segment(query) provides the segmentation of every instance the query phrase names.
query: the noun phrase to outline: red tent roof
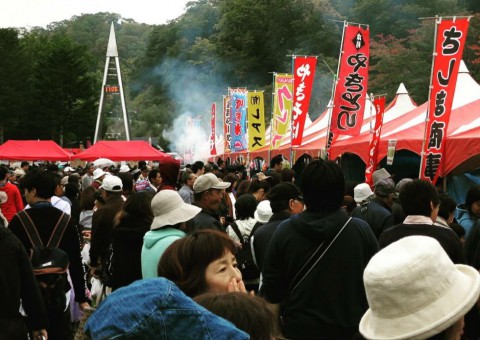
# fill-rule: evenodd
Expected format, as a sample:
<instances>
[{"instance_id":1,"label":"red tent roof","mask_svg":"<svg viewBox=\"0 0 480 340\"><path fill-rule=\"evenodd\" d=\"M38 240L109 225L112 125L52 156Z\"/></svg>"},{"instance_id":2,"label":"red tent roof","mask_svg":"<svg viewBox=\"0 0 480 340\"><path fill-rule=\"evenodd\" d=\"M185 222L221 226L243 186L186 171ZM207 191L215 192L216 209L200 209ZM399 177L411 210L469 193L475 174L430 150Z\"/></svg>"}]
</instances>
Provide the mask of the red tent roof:
<instances>
[{"instance_id":1,"label":"red tent roof","mask_svg":"<svg viewBox=\"0 0 480 340\"><path fill-rule=\"evenodd\" d=\"M32 160L61 161L65 161L71 158L72 154L66 151L53 141L49 140L9 140L0 146L0 159L5 160Z\"/></svg>"},{"instance_id":2,"label":"red tent roof","mask_svg":"<svg viewBox=\"0 0 480 340\"><path fill-rule=\"evenodd\" d=\"M93 145L93 146L74 156L74 158L87 161L92 161L101 158L107 158L113 161L124 161L147 160L170 160L172 157L154 148L146 141L99 141Z\"/></svg>"}]
</instances>

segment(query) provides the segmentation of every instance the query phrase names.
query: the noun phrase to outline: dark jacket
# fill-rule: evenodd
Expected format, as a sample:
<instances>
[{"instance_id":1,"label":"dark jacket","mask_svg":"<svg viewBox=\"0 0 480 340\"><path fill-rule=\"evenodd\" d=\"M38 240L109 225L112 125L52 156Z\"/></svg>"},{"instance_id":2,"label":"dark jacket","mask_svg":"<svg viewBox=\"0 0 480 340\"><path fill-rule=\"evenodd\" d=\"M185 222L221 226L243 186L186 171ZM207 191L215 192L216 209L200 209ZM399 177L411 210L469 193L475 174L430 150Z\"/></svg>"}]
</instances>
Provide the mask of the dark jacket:
<instances>
[{"instance_id":1,"label":"dark jacket","mask_svg":"<svg viewBox=\"0 0 480 340\"><path fill-rule=\"evenodd\" d=\"M379 240L380 248L383 248L396 241L404 237L415 235L428 236L436 239L440 244L449 256L453 263L458 264L466 264L465 256L462 245L458 237L453 230L434 225L425 224L399 224L383 232Z\"/></svg>"},{"instance_id":2,"label":"dark jacket","mask_svg":"<svg viewBox=\"0 0 480 340\"><path fill-rule=\"evenodd\" d=\"M151 221L142 216L127 216L122 219L118 225L113 228L112 235L113 254L112 259L113 274L112 279L112 290L128 285L137 280L142 279L141 264L141 252L143 244L143 239L145 234L150 228Z\"/></svg>"},{"instance_id":3,"label":"dark jacket","mask_svg":"<svg viewBox=\"0 0 480 340\"><path fill-rule=\"evenodd\" d=\"M114 223L115 216L122 209L124 202L121 196L111 196L104 205L94 212L92 219L92 229L90 253L91 267L97 267L100 263L100 259L106 256L111 243L111 235Z\"/></svg>"},{"instance_id":4,"label":"dark jacket","mask_svg":"<svg viewBox=\"0 0 480 340\"><path fill-rule=\"evenodd\" d=\"M266 224L258 228L254 233L251 239L253 246L255 260L259 269L262 270L263 266L264 258L272 237L276 230L278 225L285 220L291 217L291 213L283 211L273 214L269 220Z\"/></svg>"},{"instance_id":5,"label":"dark jacket","mask_svg":"<svg viewBox=\"0 0 480 340\"><path fill-rule=\"evenodd\" d=\"M80 303L87 301L86 292L86 284L80 252L80 236L76 227L72 219L71 219L64 233L58 248L63 250L68 254L70 263L69 268L70 275L73 283L75 295L75 300ZM62 213L62 211L50 205L38 207L32 207L26 210L33 222L38 232L43 244L47 244L52 232ZM17 215L16 215L9 224L9 229L16 235L27 250L31 249L32 245ZM67 281L66 292L70 287Z\"/></svg>"},{"instance_id":6,"label":"dark jacket","mask_svg":"<svg viewBox=\"0 0 480 340\"><path fill-rule=\"evenodd\" d=\"M187 231L190 233L199 230L208 229L212 229L221 231L225 232L225 229L218 219L218 216L212 214L203 208L202 211L198 214L192 219L187 222ZM193 205L195 205L201 208L201 207L194 203Z\"/></svg>"},{"instance_id":7,"label":"dark jacket","mask_svg":"<svg viewBox=\"0 0 480 340\"><path fill-rule=\"evenodd\" d=\"M22 244L13 233L2 225L0 229L0 299L2 306L0 309L0 320L9 321L8 323L15 324L15 319L21 322L21 316L19 312L21 298L23 307L29 316L32 323L32 328L36 330L46 328L47 326L47 316L41 294L37 284L29 258L25 249ZM2 329L0 333L6 330Z\"/></svg>"},{"instance_id":8,"label":"dark jacket","mask_svg":"<svg viewBox=\"0 0 480 340\"><path fill-rule=\"evenodd\" d=\"M363 284L363 271L371 257L376 253L378 246L376 238L367 223L357 218L353 218L320 260L295 291L290 292L289 286L300 269L322 242L330 243L348 219L347 213L342 208L330 213L314 213L307 211L294 216L280 224L272 238L264 262L262 293L269 302L276 304L281 303L285 324L285 337L293 339L347 339L357 332L360 319L368 307Z\"/></svg>"},{"instance_id":9,"label":"dark jacket","mask_svg":"<svg viewBox=\"0 0 480 340\"><path fill-rule=\"evenodd\" d=\"M381 233L385 230L389 228L393 225L393 217L390 208L382 201L376 198L372 198L371 200L364 201L361 205L355 208L350 216L360 218L367 222L378 239Z\"/></svg>"}]
</instances>

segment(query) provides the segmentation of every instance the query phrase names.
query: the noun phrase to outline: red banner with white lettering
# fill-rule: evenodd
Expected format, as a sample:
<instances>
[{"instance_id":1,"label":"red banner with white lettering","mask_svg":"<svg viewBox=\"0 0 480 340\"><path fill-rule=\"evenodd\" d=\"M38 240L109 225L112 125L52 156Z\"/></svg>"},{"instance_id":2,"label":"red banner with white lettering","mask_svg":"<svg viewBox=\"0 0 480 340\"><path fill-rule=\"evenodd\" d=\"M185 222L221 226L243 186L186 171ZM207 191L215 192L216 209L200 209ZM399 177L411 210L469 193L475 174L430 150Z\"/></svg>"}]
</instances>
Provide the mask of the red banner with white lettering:
<instances>
[{"instance_id":1,"label":"red banner with white lettering","mask_svg":"<svg viewBox=\"0 0 480 340\"><path fill-rule=\"evenodd\" d=\"M439 176L445 149L447 130L455 91L459 66L461 61L466 40L469 23L468 18L442 20L441 18L436 22L437 28L435 50L431 80L431 87L424 140L420 173L420 178L431 181L434 185Z\"/></svg>"},{"instance_id":2,"label":"red banner with white lettering","mask_svg":"<svg viewBox=\"0 0 480 340\"><path fill-rule=\"evenodd\" d=\"M305 122L309 107L315 72L317 57L306 57L294 56L294 99L292 111L292 146L301 146Z\"/></svg>"},{"instance_id":3,"label":"red banner with white lettering","mask_svg":"<svg viewBox=\"0 0 480 340\"><path fill-rule=\"evenodd\" d=\"M365 177L365 182L372 186L373 186L373 182L372 175L376 168L378 161L378 149L380 140L381 130L383 123L383 119L384 115L386 98L384 97L378 97L373 100L373 104L376 110L375 125L369 150L369 156L366 168Z\"/></svg>"},{"instance_id":4,"label":"red banner with white lettering","mask_svg":"<svg viewBox=\"0 0 480 340\"><path fill-rule=\"evenodd\" d=\"M215 156L216 154L216 144L215 146L216 138L216 103L214 103L212 104L211 115L211 128L210 147L210 154L211 156Z\"/></svg>"},{"instance_id":5,"label":"red banner with white lettering","mask_svg":"<svg viewBox=\"0 0 480 340\"><path fill-rule=\"evenodd\" d=\"M367 89L369 65L369 28L364 28L347 24L344 26L344 36L340 58L340 64L337 83L335 88L334 103L331 120L330 129L335 135L343 135L356 136L360 134L360 130L363 123L363 118L367 93Z\"/></svg>"}]
</instances>

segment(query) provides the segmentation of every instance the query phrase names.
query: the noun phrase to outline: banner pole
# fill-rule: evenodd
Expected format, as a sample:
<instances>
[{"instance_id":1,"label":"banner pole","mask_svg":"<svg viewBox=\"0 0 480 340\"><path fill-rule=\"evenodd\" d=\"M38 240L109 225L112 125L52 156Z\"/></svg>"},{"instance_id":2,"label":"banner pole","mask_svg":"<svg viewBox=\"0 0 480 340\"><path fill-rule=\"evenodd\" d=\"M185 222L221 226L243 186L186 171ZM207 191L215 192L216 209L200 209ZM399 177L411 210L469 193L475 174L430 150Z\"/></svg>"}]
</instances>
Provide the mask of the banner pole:
<instances>
[{"instance_id":1,"label":"banner pole","mask_svg":"<svg viewBox=\"0 0 480 340\"><path fill-rule=\"evenodd\" d=\"M275 80L276 72L272 72L272 98L271 115L270 134L270 142L268 156L268 167L270 164L271 159L272 141L272 136L274 117L273 118L274 113L275 93L274 88L275 90Z\"/></svg>"},{"instance_id":2,"label":"banner pole","mask_svg":"<svg viewBox=\"0 0 480 340\"><path fill-rule=\"evenodd\" d=\"M432 54L433 58L431 67L431 71L429 88L427 106L425 122L424 133L424 137L422 143L421 156L419 174L418 178L422 178L421 174L423 162L425 155L424 149L427 137L426 135L428 131L429 114L430 102L430 98L433 85L433 75L434 67L436 56L436 45L438 26L441 21L442 21L442 17L435 16L435 20L434 41Z\"/></svg>"},{"instance_id":3,"label":"banner pole","mask_svg":"<svg viewBox=\"0 0 480 340\"><path fill-rule=\"evenodd\" d=\"M295 93L293 93L292 106L290 120L290 130L291 128L290 135L290 165L292 166L294 161L293 158L293 150L292 146L293 136L293 106L295 97ZM292 71L291 73L293 77L293 79L295 79L294 70L294 61L296 57L295 55L292 55ZM295 82L293 85L293 89L295 90Z\"/></svg>"},{"instance_id":4,"label":"banner pole","mask_svg":"<svg viewBox=\"0 0 480 340\"><path fill-rule=\"evenodd\" d=\"M330 150L329 143L330 138L331 122L332 114L334 106L334 98L336 87L338 80L338 76L340 68L340 62L342 58L344 43L344 39L347 22L343 21L344 24L342 34L340 51L339 55L339 59L337 67L337 73L334 75L333 80L332 88L331 103L330 108L328 114L328 122L326 138L326 143L325 147L327 160L329 159L329 148Z\"/></svg>"}]
</instances>

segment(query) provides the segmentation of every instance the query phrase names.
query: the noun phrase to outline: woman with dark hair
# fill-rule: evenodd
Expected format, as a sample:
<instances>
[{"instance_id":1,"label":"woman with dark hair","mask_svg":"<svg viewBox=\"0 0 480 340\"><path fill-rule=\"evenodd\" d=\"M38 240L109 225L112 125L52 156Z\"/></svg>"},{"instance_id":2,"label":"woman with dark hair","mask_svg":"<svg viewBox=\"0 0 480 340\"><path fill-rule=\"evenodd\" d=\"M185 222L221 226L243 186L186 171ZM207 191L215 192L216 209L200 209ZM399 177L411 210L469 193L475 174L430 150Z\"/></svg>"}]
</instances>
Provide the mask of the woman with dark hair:
<instances>
[{"instance_id":1,"label":"woman with dark hair","mask_svg":"<svg viewBox=\"0 0 480 340\"><path fill-rule=\"evenodd\" d=\"M153 219L153 215L150 204L153 195L146 191L139 193L132 193L125 202L122 209L116 217L116 222L112 232L112 243L113 253L111 261L112 267L112 291L121 287L128 285L133 282L142 278L141 269L141 251L143 243L143 237L148 230Z\"/></svg>"},{"instance_id":2,"label":"woman with dark hair","mask_svg":"<svg viewBox=\"0 0 480 340\"><path fill-rule=\"evenodd\" d=\"M234 222L242 236L246 235L248 237L257 222L254 217L254 214L257 206L257 202L254 196L250 194L245 194L236 201L235 206L237 213L237 219L227 227L226 231L229 236L235 241L240 242L242 241L237 235L232 226Z\"/></svg>"},{"instance_id":3,"label":"woman with dark hair","mask_svg":"<svg viewBox=\"0 0 480 340\"><path fill-rule=\"evenodd\" d=\"M166 250L160 259L158 266L158 275L173 281L187 296L194 297L207 292L221 293L237 291L246 292L245 286L235 258L236 247L233 241L224 233L214 230L201 230L192 233L172 243Z\"/></svg>"},{"instance_id":4,"label":"woman with dark hair","mask_svg":"<svg viewBox=\"0 0 480 340\"><path fill-rule=\"evenodd\" d=\"M270 184L265 180L261 180L257 178L253 178L251 182L248 191L248 193L253 195L256 199L258 202L262 201L266 199L267 195L271 188Z\"/></svg>"},{"instance_id":5,"label":"woman with dark hair","mask_svg":"<svg viewBox=\"0 0 480 340\"><path fill-rule=\"evenodd\" d=\"M90 186L82 190L80 197L80 208L81 210L79 218L79 225L81 226L82 230L85 229L91 230L92 224L92 218L94 210L95 204L95 194L97 191L96 187Z\"/></svg>"},{"instance_id":6,"label":"woman with dark hair","mask_svg":"<svg viewBox=\"0 0 480 340\"><path fill-rule=\"evenodd\" d=\"M228 182L232 185L225 189L225 193L224 198L226 202L226 204L228 208L228 214L226 218L227 222L231 222L236 219L235 205L236 199L235 191L239 180L238 176L232 173L228 173L228 174L224 176L223 180L224 182Z\"/></svg>"},{"instance_id":7,"label":"woman with dark hair","mask_svg":"<svg viewBox=\"0 0 480 340\"><path fill-rule=\"evenodd\" d=\"M248 180L240 180L237 185L236 196L237 199L243 195L249 192L250 183L252 183Z\"/></svg>"}]
</instances>

